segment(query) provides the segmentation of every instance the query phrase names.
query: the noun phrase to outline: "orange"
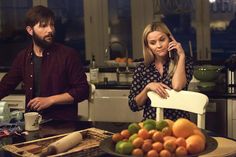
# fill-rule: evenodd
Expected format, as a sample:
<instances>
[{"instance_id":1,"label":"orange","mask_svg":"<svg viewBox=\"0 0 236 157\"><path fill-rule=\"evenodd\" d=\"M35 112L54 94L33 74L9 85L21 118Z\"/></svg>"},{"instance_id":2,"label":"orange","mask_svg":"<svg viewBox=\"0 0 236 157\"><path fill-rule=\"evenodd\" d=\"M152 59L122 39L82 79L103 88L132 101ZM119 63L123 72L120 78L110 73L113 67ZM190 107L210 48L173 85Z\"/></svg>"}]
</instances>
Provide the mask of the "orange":
<instances>
[{"instance_id":1,"label":"orange","mask_svg":"<svg viewBox=\"0 0 236 157\"><path fill-rule=\"evenodd\" d=\"M186 141L187 147L186 145L187 151L191 154L196 154L202 152L205 148L205 142L201 136L199 135L193 135L189 137L186 139Z\"/></svg>"},{"instance_id":2,"label":"orange","mask_svg":"<svg viewBox=\"0 0 236 157\"><path fill-rule=\"evenodd\" d=\"M168 119L164 119L164 121L166 121L171 129L172 129L174 122L173 120Z\"/></svg>"},{"instance_id":3,"label":"orange","mask_svg":"<svg viewBox=\"0 0 236 157\"><path fill-rule=\"evenodd\" d=\"M181 146L177 147L177 149L175 151L175 153L176 157L182 157L187 156L188 152L187 154L187 149L185 147Z\"/></svg>"},{"instance_id":4,"label":"orange","mask_svg":"<svg viewBox=\"0 0 236 157\"><path fill-rule=\"evenodd\" d=\"M148 130L147 130L144 128L140 129L138 132L138 136L145 140L146 139L150 138L149 137L149 135Z\"/></svg>"},{"instance_id":5,"label":"orange","mask_svg":"<svg viewBox=\"0 0 236 157\"><path fill-rule=\"evenodd\" d=\"M128 139L130 136L130 131L129 133L128 129L124 129L126 130L122 130L120 133L124 139Z\"/></svg>"},{"instance_id":6,"label":"orange","mask_svg":"<svg viewBox=\"0 0 236 157\"><path fill-rule=\"evenodd\" d=\"M193 132L193 134L199 135L204 139L202 140L206 141L206 137L205 136L201 130L197 128L198 129L194 129Z\"/></svg>"},{"instance_id":7,"label":"orange","mask_svg":"<svg viewBox=\"0 0 236 157\"><path fill-rule=\"evenodd\" d=\"M112 135L112 141L116 142L116 143L122 140L123 138L123 137L120 133L116 133Z\"/></svg>"},{"instance_id":8,"label":"orange","mask_svg":"<svg viewBox=\"0 0 236 157\"><path fill-rule=\"evenodd\" d=\"M141 157L143 157L144 153L142 149L138 148L134 148L136 149L133 149L132 154L132 156Z\"/></svg>"},{"instance_id":9,"label":"orange","mask_svg":"<svg viewBox=\"0 0 236 157\"><path fill-rule=\"evenodd\" d=\"M186 138L193 134L193 131L195 127L194 126L192 122L187 119L183 118L179 118L181 119L177 119L174 123L172 129L173 134L177 137L181 137Z\"/></svg>"},{"instance_id":10,"label":"orange","mask_svg":"<svg viewBox=\"0 0 236 157\"><path fill-rule=\"evenodd\" d=\"M159 156L157 152L155 150L151 150L147 152L146 157L158 157Z\"/></svg>"},{"instance_id":11,"label":"orange","mask_svg":"<svg viewBox=\"0 0 236 157\"><path fill-rule=\"evenodd\" d=\"M160 152L163 148L163 143L159 142L154 142L152 145L152 149L158 152Z\"/></svg>"},{"instance_id":12,"label":"orange","mask_svg":"<svg viewBox=\"0 0 236 157\"><path fill-rule=\"evenodd\" d=\"M164 149L160 152L159 156L162 157L171 157L172 156L170 152L168 150Z\"/></svg>"},{"instance_id":13,"label":"orange","mask_svg":"<svg viewBox=\"0 0 236 157\"><path fill-rule=\"evenodd\" d=\"M178 137L175 142L177 146L181 146L186 148L186 140L182 137Z\"/></svg>"},{"instance_id":14,"label":"orange","mask_svg":"<svg viewBox=\"0 0 236 157\"><path fill-rule=\"evenodd\" d=\"M168 150L170 152L175 152L177 146L176 145L175 140L167 140L166 142L165 140L163 147L164 145L164 149Z\"/></svg>"},{"instance_id":15,"label":"orange","mask_svg":"<svg viewBox=\"0 0 236 157\"><path fill-rule=\"evenodd\" d=\"M133 144L134 148L141 148L142 144L143 146L144 140L140 137L135 138L132 142L132 146Z\"/></svg>"}]
</instances>

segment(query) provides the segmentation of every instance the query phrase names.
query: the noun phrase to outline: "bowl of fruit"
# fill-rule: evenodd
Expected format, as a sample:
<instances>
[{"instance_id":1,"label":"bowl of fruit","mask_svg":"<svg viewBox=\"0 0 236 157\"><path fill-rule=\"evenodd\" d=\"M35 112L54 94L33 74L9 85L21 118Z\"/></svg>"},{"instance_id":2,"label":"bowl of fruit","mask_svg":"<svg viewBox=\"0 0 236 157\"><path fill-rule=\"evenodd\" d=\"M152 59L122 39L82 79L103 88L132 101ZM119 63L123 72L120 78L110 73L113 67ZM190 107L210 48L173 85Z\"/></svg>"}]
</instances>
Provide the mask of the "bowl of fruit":
<instances>
[{"instance_id":1,"label":"bowl of fruit","mask_svg":"<svg viewBox=\"0 0 236 157\"><path fill-rule=\"evenodd\" d=\"M155 156L196 156L205 154L210 152L217 148L217 141L213 138L209 136L201 129L200 129L193 123L187 119L181 118L174 121L167 119L157 121L150 119L144 121L139 123L130 123L128 128L124 129L119 132L113 134L112 136L105 139L100 143L100 148L107 153L112 155L125 157L138 156L152 157Z\"/></svg>"}]
</instances>

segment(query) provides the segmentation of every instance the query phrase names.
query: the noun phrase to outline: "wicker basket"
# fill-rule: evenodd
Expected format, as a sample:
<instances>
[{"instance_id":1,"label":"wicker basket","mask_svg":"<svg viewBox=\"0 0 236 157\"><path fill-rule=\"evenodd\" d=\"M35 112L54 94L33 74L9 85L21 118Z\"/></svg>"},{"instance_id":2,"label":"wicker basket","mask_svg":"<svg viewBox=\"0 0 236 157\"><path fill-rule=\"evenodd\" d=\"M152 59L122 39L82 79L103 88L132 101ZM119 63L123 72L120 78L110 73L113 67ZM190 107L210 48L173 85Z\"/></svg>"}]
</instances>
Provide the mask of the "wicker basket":
<instances>
[{"instance_id":1,"label":"wicker basket","mask_svg":"<svg viewBox=\"0 0 236 157\"><path fill-rule=\"evenodd\" d=\"M91 128L79 131L83 136L83 141L73 148L65 152L58 154L49 156L52 157L60 157L58 156L69 157L73 156L82 157L91 157L101 155L105 153L99 148L99 145L100 141L112 135L113 133L103 130L95 128ZM3 149L15 155L25 157L38 157L41 153L42 151L46 149L48 145L52 143L69 134L69 133L65 134L44 138L31 141L14 144L8 145L3 146ZM35 147L35 149L27 150L28 149L25 149L30 147Z\"/></svg>"}]
</instances>

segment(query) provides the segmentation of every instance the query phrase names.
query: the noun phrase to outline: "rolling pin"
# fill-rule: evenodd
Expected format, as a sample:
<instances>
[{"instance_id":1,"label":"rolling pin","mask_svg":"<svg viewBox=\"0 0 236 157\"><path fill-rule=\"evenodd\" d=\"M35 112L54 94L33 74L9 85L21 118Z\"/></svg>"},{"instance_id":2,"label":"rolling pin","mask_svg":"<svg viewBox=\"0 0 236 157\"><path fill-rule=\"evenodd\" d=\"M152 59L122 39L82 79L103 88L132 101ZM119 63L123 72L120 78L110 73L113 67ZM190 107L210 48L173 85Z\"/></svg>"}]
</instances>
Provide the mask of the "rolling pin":
<instances>
[{"instance_id":1,"label":"rolling pin","mask_svg":"<svg viewBox=\"0 0 236 157\"><path fill-rule=\"evenodd\" d=\"M41 154L40 157L45 157L49 155L53 155L64 152L74 147L80 143L83 139L82 134L78 131L71 133L55 142L50 144L46 149L46 151Z\"/></svg>"}]
</instances>

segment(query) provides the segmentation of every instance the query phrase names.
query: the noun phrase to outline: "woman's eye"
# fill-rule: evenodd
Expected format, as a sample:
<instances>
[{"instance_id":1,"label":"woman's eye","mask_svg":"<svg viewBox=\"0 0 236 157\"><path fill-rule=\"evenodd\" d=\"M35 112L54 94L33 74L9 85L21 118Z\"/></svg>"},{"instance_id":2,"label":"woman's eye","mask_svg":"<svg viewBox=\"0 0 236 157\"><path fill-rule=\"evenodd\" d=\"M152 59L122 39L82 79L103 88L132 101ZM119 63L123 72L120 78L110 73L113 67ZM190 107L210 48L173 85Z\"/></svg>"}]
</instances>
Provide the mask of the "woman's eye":
<instances>
[{"instance_id":1,"label":"woman's eye","mask_svg":"<svg viewBox=\"0 0 236 157\"><path fill-rule=\"evenodd\" d=\"M150 42L151 45L155 45L157 43L155 42Z\"/></svg>"},{"instance_id":2,"label":"woman's eye","mask_svg":"<svg viewBox=\"0 0 236 157\"><path fill-rule=\"evenodd\" d=\"M167 39L165 38L160 38L160 41L165 41Z\"/></svg>"}]
</instances>

